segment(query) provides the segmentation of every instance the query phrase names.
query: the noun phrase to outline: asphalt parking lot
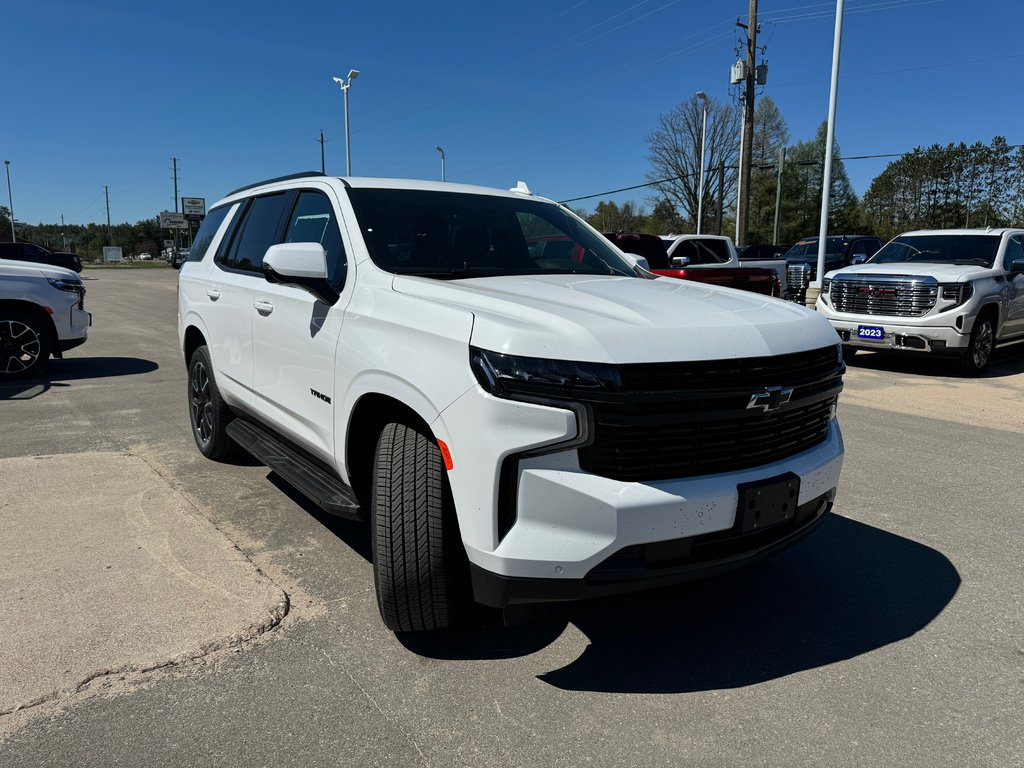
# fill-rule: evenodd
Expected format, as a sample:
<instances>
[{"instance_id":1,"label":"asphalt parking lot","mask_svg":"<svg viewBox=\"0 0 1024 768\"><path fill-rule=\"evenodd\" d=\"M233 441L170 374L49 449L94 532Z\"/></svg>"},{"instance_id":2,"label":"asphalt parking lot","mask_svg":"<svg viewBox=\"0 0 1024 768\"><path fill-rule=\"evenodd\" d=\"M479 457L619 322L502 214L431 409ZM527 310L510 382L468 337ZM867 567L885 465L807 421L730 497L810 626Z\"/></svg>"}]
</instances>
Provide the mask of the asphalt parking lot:
<instances>
[{"instance_id":1,"label":"asphalt parking lot","mask_svg":"<svg viewBox=\"0 0 1024 768\"><path fill-rule=\"evenodd\" d=\"M1024 426L1024 351L1001 350L985 378L961 379L939 361L860 354L851 363L839 412L848 453L834 514L815 535L763 565L719 579L657 593L562 607L535 624L400 639L385 629L376 614L366 529L321 515L260 464L222 465L205 461L194 448L185 407L185 369L176 347L176 272L169 270L86 270L88 309L95 314L90 341L50 367L50 378L0 386L0 610L0 765L151 766L320 765L537 766L1024 766L1024 580L1021 569L1024 511L1020 480ZM97 574L115 572L101 590Z\"/></svg>"}]
</instances>

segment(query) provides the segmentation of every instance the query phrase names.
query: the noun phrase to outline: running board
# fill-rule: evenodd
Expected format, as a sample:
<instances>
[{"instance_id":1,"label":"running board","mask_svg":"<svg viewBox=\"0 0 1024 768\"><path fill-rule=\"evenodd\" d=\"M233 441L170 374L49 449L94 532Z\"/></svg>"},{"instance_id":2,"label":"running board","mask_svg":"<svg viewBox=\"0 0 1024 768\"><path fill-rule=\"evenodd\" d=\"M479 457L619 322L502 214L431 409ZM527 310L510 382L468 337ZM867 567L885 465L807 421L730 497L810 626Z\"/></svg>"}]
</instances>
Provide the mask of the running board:
<instances>
[{"instance_id":1,"label":"running board","mask_svg":"<svg viewBox=\"0 0 1024 768\"><path fill-rule=\"evenodd\" d=\"M227 434L243 448L275 472L324 511L347 519L360 521L364 520L357 500L351 488L321 468L263 428L241 418L235 418L226 427Z\"/></svg>"}]
</instances>

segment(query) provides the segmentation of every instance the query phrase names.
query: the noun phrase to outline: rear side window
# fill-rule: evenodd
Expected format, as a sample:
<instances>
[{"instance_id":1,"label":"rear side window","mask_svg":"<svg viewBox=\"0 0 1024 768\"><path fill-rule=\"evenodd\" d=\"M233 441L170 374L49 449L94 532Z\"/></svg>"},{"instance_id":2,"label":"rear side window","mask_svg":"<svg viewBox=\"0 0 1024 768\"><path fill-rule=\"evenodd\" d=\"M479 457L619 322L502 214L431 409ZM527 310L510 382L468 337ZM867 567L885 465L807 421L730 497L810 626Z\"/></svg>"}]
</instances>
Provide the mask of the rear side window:
<instances>
[{"instance_id":1,"label":"rear side window","mask_svg":"<svg viewBox=\"0 0 1024 768\"><path fill-rule=\"evenodd\" d=\"M228 205L211 210L202 223L194 239L187 261L192 262L197 262L202 260L231 207Z\"/></svg>"},{"instance_id":2,"label":"rear side window","mask_svg":"<svg viewBox=\"0 0 1024 768\"><path fill-rule=\"evenodd\" d=\"M347 266L346 255L344 251L336 214L327 196L320 192L307 190L299 194L291 216L284 242L291 243L320 243L325 250L328 273L328 279L332 286L339 289L344 285Z\"/></svg>"},{"instance_id":3,"label":"rear side window","mask_svg":"<svg viewBox=\"0 0 1024 768\"><path fill-rule=\"evenodd\" d=\"M261 272L263 258L268 248L279 241L278 237L281 230L281 222L288 195L282 192L253 199L247 208L242 222L226 254L219 262L226 268L255 273Z\"/></svg>"}]
</instances>

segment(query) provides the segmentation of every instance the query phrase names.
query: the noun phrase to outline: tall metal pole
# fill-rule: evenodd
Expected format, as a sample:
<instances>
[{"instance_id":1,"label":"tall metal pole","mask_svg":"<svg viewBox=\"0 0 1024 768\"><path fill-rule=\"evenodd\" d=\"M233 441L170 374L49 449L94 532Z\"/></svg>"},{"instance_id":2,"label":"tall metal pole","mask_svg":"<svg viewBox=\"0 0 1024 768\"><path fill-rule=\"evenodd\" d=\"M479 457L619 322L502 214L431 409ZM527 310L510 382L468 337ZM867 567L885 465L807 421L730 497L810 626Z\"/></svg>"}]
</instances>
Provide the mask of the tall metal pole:
<instances>
[{"instance_id":1,"label":"tall metal pole","mask_svg":"<svg viewBox=\"0 0 1024 768\"><path fill-rule=\"evenodd\" d=\"M829 105L823 176L821 213L819 231L817 269L815 279L810 286L816 289L813 296L816 301L824 275L831 179L835 121L837 99L844 0L837 0ZM812 292L808 291L807 300L808 305L812 305Z\"/></svg>"},{"instance_id":2,"label":"tall metal pole","mask_svg":"<svg viewBox=\"0 0 1024 768\"><path fill-rule=\"evenodd\" d=\"M741 144L741 157L737 214L738 223L736 246L747 245L749 209L749 192L752 162L755 90L756 80L756 47L758 0L750 0L747 34L747 50L746 65L747 69L743 105L744 116L743 127L743 140Z\"/></svg>"},{"instance_id":3,"label":"tall metal pole","mask_svg":"<svg viewBox=\"0 0 1024 768\"><path fill-rule=\"evenodd\" d=\"M350 146L349 123L349 106L348 91L351 83L349 82L342 88L344 95L345 140L346 146L346 176L351 176L351 163Z\"/></svg>"},{"instance_id":4,"label":"tall metal pole","mask_svg":"<svg viewBox=\"0 0 1024 768\"><path fill-rule=\"evenodd\" d=\"M781 187L786 155L786 147L781 148L777 173L777 190L775 208L773 235L773 245L778 245L780 229L781 195Z\"/></svg>"},{"instance_id":5,"label":"tall metal pole","mask_svg":"<svg viewBox=\"0 0 1024 768\"><path fill-rule=\"evenodd\" d=\"M351 170L350 140L349 127L349 114L348 91L351 86L353 80L360 74L359 70L351 69L346 79L334 76L333 80L338 83L343 93L344 97L345 129L346 159L346 175L351 176Z\"/></svg>"},{"instance_id":6,"label":"tall metal pole","mask_svg":"<svg viewBox=\"0 0 1024 768\"><path fill-rule=\"evenodd\" d=\"M9 211L10 217L11 237L12 243L17 241L16 240L14 221L13 200L11 189L10 173L9 169L10 163L9 159L4 161L6 172L9 197Z\"/></svg>"},{"instance_id":7,"label":"tall metal pole","mask_svg":"<svg viewBox=\"0 0 1024 768\"><path fill-rule=\"evenodd\" d=\"M706 132L707 114L707 107L708 101L706 96L702 90L695 95L701 99L703 104L702 121L700 163L698 198L698 207L696 227L696 234L701 234L702 230L703 198L704 191L705 171Z\"/></svg>"},{"instance_id":8,"label":"tall metal pole","mask_svg":"<svg viewBox=\"0 0 1024 768\"><path fill-rule=\"evenodd\" d=\"M735 244L738 248L741 243L740 234L741 224L740 226L741 216L742 190L745 132L745 111L743 118L744 125L741 131L741 136L737 182L737 200L735 230Z\"/></svg>"},{"instance_id":9,"label":"tall metal pole","mask_svg":"<svg viewBox=\"0 0 1024 768\"><path fill-rule=\"evenodd\" d=\"M173 169L174 195L174 210L177 214L178 210L178 194L177 161L177 157L172 157Z\"/></svg>"},{"instance_id":10,"label":"tall metal pole","mask_svg":"<svg viewBox=\"0 0 1024 768\"><path fill-rule=\"evenodd\" d=\"M441 159L441 180L444 181L446 180L445 175L445 153L444 149L440 146L435 146L435 149L440 153Z\"/></svg>"},{"instance_id":11,"label":"tall metal pole","mask_svg":"<svg viewBox=\"0 0 1024 768\"><path fill-rule=\"evenodd\" d=\"M724 193L725 171L725 165L723 160L719 165L718 174L718 193L716 219L716 234L722 235L723 221Z\"/></svg>"},{"instance_id":12,"label":"tall metal pole","mask_svg":"<svg viewBox=\"0 0 1024 768\"><path fill-rule=\"evenodd\" d=\"M322 174L325 174L325 159L324 144L325 140L324 138L322 129L321 128L319 142L321 146L321 170Z\"/></svg>"},{"instance_id":13,"label":"tall metal pole","mask_svg":"<svg viewBox=\"0 0 1024 768\"><path fill-rule=\"evenodd\" d=\"M112 242L110 232L110 219L109 196L109 188L106 184L104 187L105 192L106 204L107 226L107 244L112 246Z\"/></svg>"}]
</instances>

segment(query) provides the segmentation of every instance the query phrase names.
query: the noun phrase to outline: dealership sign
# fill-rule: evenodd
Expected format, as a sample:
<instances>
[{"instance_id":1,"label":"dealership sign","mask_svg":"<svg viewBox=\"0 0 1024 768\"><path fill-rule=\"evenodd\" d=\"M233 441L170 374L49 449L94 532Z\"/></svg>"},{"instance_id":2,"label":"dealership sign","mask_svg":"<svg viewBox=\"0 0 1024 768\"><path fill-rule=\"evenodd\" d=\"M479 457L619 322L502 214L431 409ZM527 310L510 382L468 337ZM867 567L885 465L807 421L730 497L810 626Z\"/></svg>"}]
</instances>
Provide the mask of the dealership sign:
<instances>
[{"instance_id":1,"label":"dealership sign","mask_svg":"<svg viewBox=\"0 0 1024 768\"><path fill-rule=\"evenodd\" d=\"M163 211L159 215L159 224L161 228L168 229L188 229L188 224L184 215L176 212Z\"/></svg>"},{"instance_id":2,"label":"dealership sign","mask_svg":"<svg viewBox=\"0 0 1024 768\"><path fill-rule=\"evenodd\" d=\"M182 205L182 211L185 216L190 217L201 217L205 216L205 199L194 197L184 197L181 199Z\"/></svg>"}]
</instances>

